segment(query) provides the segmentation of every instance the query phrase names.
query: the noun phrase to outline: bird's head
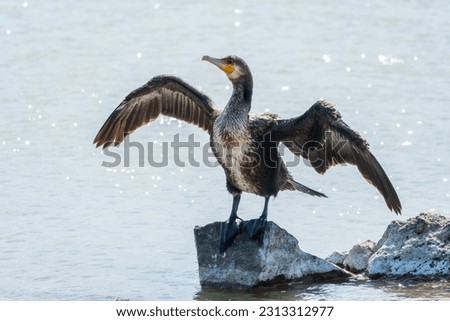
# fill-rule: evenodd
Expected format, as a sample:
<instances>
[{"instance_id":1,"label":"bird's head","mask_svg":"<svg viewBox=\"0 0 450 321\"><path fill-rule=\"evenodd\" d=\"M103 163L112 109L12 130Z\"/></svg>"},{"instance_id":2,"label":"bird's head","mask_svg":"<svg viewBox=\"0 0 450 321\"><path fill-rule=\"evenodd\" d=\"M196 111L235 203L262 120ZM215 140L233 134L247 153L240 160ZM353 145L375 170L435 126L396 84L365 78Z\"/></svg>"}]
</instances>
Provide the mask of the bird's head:
<instances>
[{"instance_id":1,"label":"bird's head","mask_svg":"<svg viewBox=\"0 0 450 321\"><path fill-rule=\"evenodd\" d=\"M205 55L202 59L211 63L215 65L223 71L224 71L227 76L232 83L246 79L251 78L251 73L249 68L246 62L242 58L232 55L221 58L214 58Z\"/></svg>"}]
</instances>

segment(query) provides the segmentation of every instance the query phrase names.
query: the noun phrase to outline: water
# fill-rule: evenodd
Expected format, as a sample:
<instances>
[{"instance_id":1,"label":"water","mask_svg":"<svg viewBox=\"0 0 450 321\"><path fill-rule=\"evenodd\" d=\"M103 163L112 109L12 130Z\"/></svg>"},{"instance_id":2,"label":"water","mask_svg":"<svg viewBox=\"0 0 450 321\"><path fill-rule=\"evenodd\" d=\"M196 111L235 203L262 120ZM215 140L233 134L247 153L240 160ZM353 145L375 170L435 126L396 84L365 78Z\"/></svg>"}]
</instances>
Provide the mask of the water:
<instances>
[{"instance_id":1,"label":"water","mask_svg":"<svg viewBox=\"0 0 450 321\"><path fill-rule=\"evenodd\" d=\"M211 65L200 61L202 55L221 56L232 53L244 57L251 67L255 80L253 112L261 112L268 109L285 117L301 115L316 99L324 97L337 105L347 123L370 142L372 150L391 178L403 203L403 220L429 210L449 216L450 185L449 102L450 70L448 54L450 46L449 2L443 1L428 3L405 1L378 3L354 1L332 6L326 1L279 1L271 4L255 2L132 1L4 1L0 5L0 75L0 103L2 109L0 139L0 300L89 300L294 299L384 300L397 299L450 299L448 282L414 283L354 281L342 284L309 284L247 293L202 291L199 285L192 227L228 218L232 198L225 189L223 170L217 168L169 165L163 168L140 167L136 153L131 155L129 167L104 168L101 163L110 159L90 143L106 118L128 92L143 84L152 76L163 73L174 73L199 86L220 105L224 105L231 93L225 76ZM327 194L330 198L323 200L292 192L281 193L270 205L270 218L298 238L303 250L324 257L334 250L347 250L362 239L378 240L386 227L396 216L389 212L374 188L364 182L354 167L333 168L322 177L301 163L290 171L304 184ZM193 133L197 141L207 144L208 136L196 127L164 119L136 132L131 139L144 143L156 141L154 155L161 153L160 143L172 140L177 133L183 141ZM244 195L240 210L242 218L253 218L260 214L264 201L256 196Z\"/></svg>"}]
</instances>

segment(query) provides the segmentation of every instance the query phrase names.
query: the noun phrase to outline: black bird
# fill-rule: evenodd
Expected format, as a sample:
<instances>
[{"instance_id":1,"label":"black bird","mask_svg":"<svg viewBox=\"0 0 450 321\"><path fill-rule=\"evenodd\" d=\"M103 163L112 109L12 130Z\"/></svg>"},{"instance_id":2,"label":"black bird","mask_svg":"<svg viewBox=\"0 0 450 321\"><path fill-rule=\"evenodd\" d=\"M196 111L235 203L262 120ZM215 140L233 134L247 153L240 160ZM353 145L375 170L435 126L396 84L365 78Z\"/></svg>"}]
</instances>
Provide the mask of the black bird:
<instances>
[{"instance_id":1,"label":"black bird","mask_svg":"<svg viewBox=\"0 0 450 321\"><path fill-rule=\"evenodd\" d=\"M131 92L110 115L94 139L96 146L105 148L111 145L118 146L125 137L141 126L155 120L160 114L178 119L198 126L210 134L210 143L214 154L225 171L227 189L233 196L231 214L228 220L222 223L221 237L219 247L222 254L244 228L251 239L261 239L268 213L268 204L270 197L283 190L297 190L314 196L325 197L325 195L294 181L279 154L278 146L281 142L294 154L309 160L315 170L321 174L334 165L346 163L356 165L363 177L382 194L389 209L397 214L401 213L401 204L396 192L385 172L369 149L368 143L342 120L340 114L332 104L323 100L318 101L302 115L291 119L281 119L276 114L266 113L255 115L249 115L252 100L253 80L249 67L243 59L232 55L219 59L206 56L202 58L220 68L232 83L233 89L231 97L223 110L219 109L209 97L180 78L169 75L162 75L154 77L141 87ZM259 218L243 222L237 213L242 191L265 197L264 209Z\"/></svg>"}]
</instances>

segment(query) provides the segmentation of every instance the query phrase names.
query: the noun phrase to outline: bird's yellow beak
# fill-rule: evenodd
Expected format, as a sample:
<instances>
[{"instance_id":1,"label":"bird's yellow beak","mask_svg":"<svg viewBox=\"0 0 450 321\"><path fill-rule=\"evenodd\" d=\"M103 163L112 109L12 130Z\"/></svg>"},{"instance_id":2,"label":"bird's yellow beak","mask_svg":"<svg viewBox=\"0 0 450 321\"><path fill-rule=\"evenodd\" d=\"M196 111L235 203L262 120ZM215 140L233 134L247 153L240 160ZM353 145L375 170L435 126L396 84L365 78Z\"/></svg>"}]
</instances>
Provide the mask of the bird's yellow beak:
<instances>
[{"instance_id":1,"label":"bird's yellow beak","mask_svg":"<svg viewBox=\"0 0 450 321\"><path fill-rule=\"evenodd\" d=\"M227 74L230 74L234 72L235 71L235 67L231 64L227 64L223 62L222 61L222 60L217 58L213 58L209 56L206 55L202 57L202 61L203 60L207 61L215 65Z\"/></svg>"}]
</instances>

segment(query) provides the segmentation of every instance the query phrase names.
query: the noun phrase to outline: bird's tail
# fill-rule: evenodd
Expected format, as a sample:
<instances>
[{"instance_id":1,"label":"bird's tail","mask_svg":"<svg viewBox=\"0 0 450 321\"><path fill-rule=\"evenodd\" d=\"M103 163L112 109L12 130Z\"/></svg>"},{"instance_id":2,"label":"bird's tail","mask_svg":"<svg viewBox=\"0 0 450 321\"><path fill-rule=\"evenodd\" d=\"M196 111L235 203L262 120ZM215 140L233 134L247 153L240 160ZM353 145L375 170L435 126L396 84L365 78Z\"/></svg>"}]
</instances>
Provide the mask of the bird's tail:
<instances>
[{"instance_id":1,"label":"bird's tail","mask_svg":"<svg viewBox=\"0 0 450 321\"><path fill-rule=\"evenodd\" d=\"M289 181L296 190L313 196L323 197L327 197L325 194L318 192L303 185L291 179Z\"/></svg>"}]
</instances>

